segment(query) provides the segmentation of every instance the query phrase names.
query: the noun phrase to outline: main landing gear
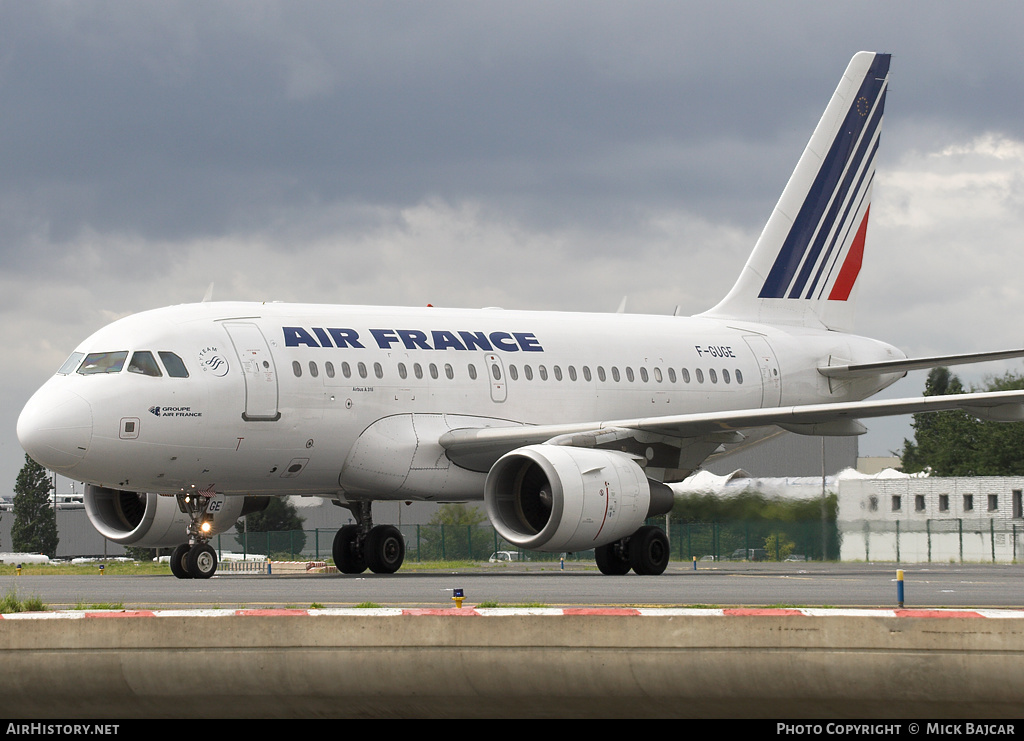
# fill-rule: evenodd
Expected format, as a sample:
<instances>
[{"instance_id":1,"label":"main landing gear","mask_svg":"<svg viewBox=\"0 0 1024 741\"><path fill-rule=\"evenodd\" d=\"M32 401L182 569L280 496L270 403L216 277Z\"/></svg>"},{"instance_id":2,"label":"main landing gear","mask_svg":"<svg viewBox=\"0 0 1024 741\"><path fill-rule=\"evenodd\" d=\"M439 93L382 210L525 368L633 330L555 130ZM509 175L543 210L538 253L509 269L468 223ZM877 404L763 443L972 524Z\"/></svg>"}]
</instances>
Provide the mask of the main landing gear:
<instances>
[{"instance_id":1,"label":"main landing gear","mask_svg":"<svg viewBox=\"0 0 1024 741\"><path fill-rule=\"evenodd\" d=\"M176 547L171 556L170 563L172 574L179 579L199 578L203 579L212 577L217 570L218 560L215 550L208 544L209 524L206 511L212 498L194 493L182 493L177 495L178 506L190 517L188 532L189 542Z\"/></svg>"},{"instance_id":2,"label":"main landing gear","mask_svg":"<svg viewBox=\"0 0 1024 741\"><path fill-rule=\"evenodd\" d=\"M660 528L653 526L643 526L630 536L595 549L595 557L599 570L605 575L624 575L631 569L638 575L659 575L665 571L669 560L670 550L668 538Z\"/></svg>"},{"instance_id":3,"label":"main landing gear","mask_svg":"<svg viewBox=\"0 0 1024 741\"><path fill-rule=\"evenodd\" d=\"M360 574L368 568L374 573L389 574L396 572L404 562L405 550L404 538L397 527L390 525L372 526L371 502L356 502L345 506L350 509L357 520L357 524L343 526L336 535L333 545L333 556L335 564L340 572L348 574Z\"/></svg>"}]
</instances>

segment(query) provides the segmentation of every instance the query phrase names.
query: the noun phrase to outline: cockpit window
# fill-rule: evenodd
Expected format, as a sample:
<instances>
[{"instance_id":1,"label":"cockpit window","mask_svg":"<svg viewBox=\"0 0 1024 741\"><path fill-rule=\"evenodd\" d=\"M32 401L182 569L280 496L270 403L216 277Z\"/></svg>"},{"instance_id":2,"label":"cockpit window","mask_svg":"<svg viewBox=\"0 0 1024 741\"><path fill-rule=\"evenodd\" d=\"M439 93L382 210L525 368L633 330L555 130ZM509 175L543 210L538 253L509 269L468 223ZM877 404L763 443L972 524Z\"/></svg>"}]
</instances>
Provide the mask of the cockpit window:
<instances>
[{"instance_id":1,"label":"cockpit window","mask_svg":"<svg viewBox=\"0 0 1024 741\"><path fill-rule=\"evenodd\" d=\"M156 377L163 376L151 351L137 351L133 355L128 367L129 372Z\"/></svg>"},{"instance_id":2,"label":"cockpit window","mask_svg":"<svg viewBox=\"0 0 1024 741\"><path fill-rule=\"evenodd\" d=\"M107 352L91 353L86 356L84 361L77 372L83 375L113 373L117 373L121 371L128 354L128 351L119 351L115 352Z\"/></svg>"},{"instance_id":3,"label":"cockpit window","mask_svg":"<svg viewBox=\"0 0 1024 741\"><path fill-rule=\"evenodd\" d=\"M65 362L58 371L57 373L61 375L69 375L75 371L85 356L85 354L80 352L74 352Z\"/></svg>"},{"instance_id":4,"label":"cockpit window","mask_svg":"<svg viewBox=\"0 0 1024 741\"><path fill-rule=\"evenodd\" d=\"M166 351L159 351L158 354L169 376L176 378L188 378L189 374L183 362L179 356L172 352Z\"/></svg>"}]
</instances>

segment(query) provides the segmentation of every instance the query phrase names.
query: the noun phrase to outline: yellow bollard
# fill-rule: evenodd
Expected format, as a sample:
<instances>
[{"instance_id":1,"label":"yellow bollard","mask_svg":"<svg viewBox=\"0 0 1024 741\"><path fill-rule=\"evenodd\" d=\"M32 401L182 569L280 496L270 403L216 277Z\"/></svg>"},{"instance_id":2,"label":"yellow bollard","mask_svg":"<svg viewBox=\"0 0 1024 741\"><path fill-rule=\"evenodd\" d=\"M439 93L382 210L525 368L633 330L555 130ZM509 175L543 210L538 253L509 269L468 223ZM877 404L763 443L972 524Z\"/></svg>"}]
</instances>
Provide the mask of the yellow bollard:
<instances>
[{"instance_id":1,"label":"yellow bollard","mask_svg":"<svg viewBox=\"0 0 1024 741\"><path fill-rule=\"evenodd\" d=\"M99 564L99 574L102 576L105 572L105 568L103 564Z\"/></svg>"},{"instance_id":2,"label":"yellow bollard","mask_svg":"<svg viewBox=\"0 0 1024 741\"><path fill-rule=\"evenodd\" d=\"M22 565L23 564L19 563L16 566L16 575L20 576L21 574L22 569Z\"/></svg>"},{"instance_id":3,"label":"yellow bollard","mask_svg":"<svg viewBox=\"0 0 1024 741\"><path fill-rule=\"evenodd\" d=\"M464 593L463 589L457 589L459 588L453 590L452 600L455 601L457 608L461 608L464 597Z\"/></svg>"}]
</instances>

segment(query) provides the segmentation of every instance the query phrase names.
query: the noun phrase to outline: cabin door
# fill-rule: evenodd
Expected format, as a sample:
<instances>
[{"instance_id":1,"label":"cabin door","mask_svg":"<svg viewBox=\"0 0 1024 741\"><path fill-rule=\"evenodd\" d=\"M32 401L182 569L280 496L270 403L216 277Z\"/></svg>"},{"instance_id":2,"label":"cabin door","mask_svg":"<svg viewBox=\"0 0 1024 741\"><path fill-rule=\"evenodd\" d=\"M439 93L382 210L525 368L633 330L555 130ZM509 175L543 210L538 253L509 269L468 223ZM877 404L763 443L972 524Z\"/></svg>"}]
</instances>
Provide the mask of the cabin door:
<instances>
[{"instance_id":1,"label":"cabin door","mask_svg":"<svg viewBox=\"0 0 1024 741\"><path fill-rule=\"evenodd\" d=\"M777 360L774 352L765 338L759 335L748 335L743 338L754 354L760 370L762 393L761 407L765 408L776 407L781 403L781 377Z\"/></svg>"},{"instance_id":2,"label":"cabin door","mask_svg":"<svg viewBox=\"0 0 1024 741\"><path fill-rule=\"evenodd\" d=\"M264 335L256 324L247 322L235 322L224 324L240 362L243 372L245 384L245 399L243 417L246 421L272 421L280 419L278 381L273 358Z\"/></svg>"}]
</instances>

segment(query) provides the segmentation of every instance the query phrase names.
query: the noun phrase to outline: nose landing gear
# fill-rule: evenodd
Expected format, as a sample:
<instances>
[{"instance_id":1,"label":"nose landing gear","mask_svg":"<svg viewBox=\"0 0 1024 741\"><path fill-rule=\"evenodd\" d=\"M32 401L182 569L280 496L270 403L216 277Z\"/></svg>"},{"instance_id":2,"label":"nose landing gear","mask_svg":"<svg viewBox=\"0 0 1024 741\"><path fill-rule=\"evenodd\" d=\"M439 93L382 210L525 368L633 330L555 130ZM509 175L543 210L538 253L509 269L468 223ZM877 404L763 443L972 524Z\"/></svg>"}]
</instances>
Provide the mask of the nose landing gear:
<instances>
[{"instance_id":1,"label":"nose landing gear","mask_svg":"<svg viewBox=\"0 0 1024 741\"><path fill-rule=\"evenodd\" d=\"M179 579L199 578L203 579L212 577L217 570L218 560L216 552L208 543L208 533L210 529L206 511L212 498L208 495L192 493L179 493L176 498L180 509L190 517L188 532L189 542L178 546L172 553L170 563L172 574Z\"/></svg>"}]
</instances>

